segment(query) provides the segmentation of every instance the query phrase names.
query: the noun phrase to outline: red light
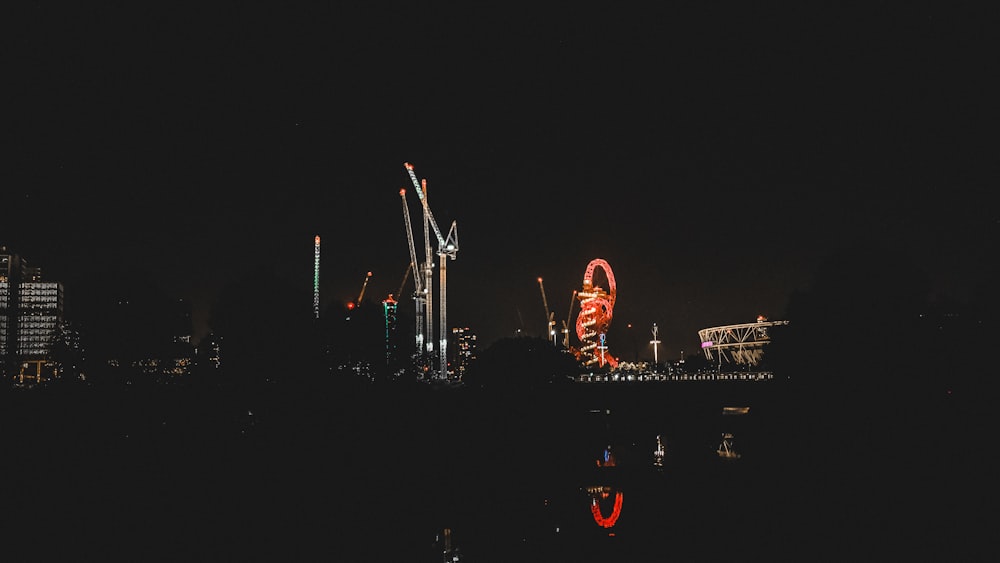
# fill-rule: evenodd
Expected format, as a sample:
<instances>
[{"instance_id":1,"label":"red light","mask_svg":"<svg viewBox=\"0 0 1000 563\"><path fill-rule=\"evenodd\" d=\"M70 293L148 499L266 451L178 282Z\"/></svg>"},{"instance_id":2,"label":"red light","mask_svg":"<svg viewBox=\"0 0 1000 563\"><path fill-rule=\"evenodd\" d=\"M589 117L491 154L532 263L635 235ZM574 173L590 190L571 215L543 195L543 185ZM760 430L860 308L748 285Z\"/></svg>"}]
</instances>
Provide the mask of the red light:
<instances>
[{"instance_id":1,"label":"red light","mask_svg":"<svg viewBox=\"0 0 1000 563\"><path fill-rule=\"evenodd\" d=\"M349 310L353 310L355 308L355 304L353 302L349 302L347 306Z\"/></svg>"}]
</instances>

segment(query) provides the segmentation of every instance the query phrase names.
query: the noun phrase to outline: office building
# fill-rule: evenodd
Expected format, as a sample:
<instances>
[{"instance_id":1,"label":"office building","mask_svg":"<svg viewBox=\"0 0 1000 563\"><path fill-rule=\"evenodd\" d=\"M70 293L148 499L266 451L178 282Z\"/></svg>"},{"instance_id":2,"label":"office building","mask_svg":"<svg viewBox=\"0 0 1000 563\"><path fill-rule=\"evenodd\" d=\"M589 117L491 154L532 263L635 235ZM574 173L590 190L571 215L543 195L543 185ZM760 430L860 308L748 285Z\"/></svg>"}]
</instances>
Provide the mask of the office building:
<instances>
[{"instance_id":1,"label":"office building","mask_svg":"<svg viewBox=\"0 0 1000 563\"><path fill-rule=\"evenodd\" d=\"M40 268L29 266L26 260L10 251L4 246L0 246L0 354L2 374L5 380L24 385L36 384L59 377L61 366L56 357L64 323L64 299L62 283L43 281Z\"/></svg>"}]
</instances>

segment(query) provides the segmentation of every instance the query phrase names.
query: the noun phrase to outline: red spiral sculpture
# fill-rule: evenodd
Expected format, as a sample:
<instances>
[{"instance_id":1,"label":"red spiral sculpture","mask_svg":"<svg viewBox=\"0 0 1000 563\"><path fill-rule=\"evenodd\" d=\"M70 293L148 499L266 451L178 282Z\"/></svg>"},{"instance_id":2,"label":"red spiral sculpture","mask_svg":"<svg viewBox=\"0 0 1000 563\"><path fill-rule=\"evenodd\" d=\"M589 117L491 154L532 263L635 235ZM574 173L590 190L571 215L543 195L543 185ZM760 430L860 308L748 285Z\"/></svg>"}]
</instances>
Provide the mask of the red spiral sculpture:
<instances>
[{"instance_id":1,"label":"red spiral sculpture","mask_svg":"<svg viewBox=\"0 0 1000 563\"><path fill-rule=\"evenodd\" d=\"M616 297L616 282L610 266L604 259L594 259L588 265L585 273L582 291L578 292L577 297L580 301L580 309L576 323L576 334L581 343L578 353L586 358L585 365L597 363L603 366L606 362L613 368L617 366L618 360L609 354L603 341L613 315L613 309ZM607 291L600 287L593 285L593 273L598 266L603 270L608 280L609 287Z\"/></svg>"}]
</instances>

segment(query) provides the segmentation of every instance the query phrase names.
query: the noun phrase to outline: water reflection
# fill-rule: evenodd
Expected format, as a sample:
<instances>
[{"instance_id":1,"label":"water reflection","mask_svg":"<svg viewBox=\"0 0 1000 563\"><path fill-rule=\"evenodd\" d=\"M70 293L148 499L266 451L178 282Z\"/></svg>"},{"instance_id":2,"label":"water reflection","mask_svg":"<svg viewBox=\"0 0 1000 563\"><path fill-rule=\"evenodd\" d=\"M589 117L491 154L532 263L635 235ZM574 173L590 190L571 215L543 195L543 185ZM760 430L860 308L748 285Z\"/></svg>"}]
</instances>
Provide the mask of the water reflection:
<instances>
[{"instance_id":1,"label":"water reflection","mask_svg":"<svg viewBox=\"0 0 1000 563\"><path fill-rule=\"evenodd\" d=\"M662 470L665 453L665 447L661 439L659 433L656 437L656 446L653 452L653 465L658 468Z\"/></svg>"},{"instance_id":2,"label":"water reflection","mask_svg":"<svg viewBox=\"0 0 1000 563\"><path fill-rule=\"evenodd\" d=\"M733 443L734 439L734 434L727 432L723 432L721 441L717 449L717 452L720 458L728 460L735 460L740 458L741 454L736 451Z\"/></svg>"},{"instance_id":3,"label":"water reflection","mask_svg":"<svg viewBox=\"0 0 1000 563\"><path fill-rule=\"evenodd\" d=\"M595 522L603 528L609 529L614 527L621 513L623 501L623 493L609 483L604 483L597 485L592 485L585 488L591 497L591 512ZM603 451L601 456L595 461L600 471L597 477L601 481L614 481L613 473L617 467L617 460L612 450L612 446L608 445ZM605 517L606 507L610 504L610 513Z\"/></svg>"},{"instance_id":4,"label":"water reflection","mask_svg":"<svg viewBox=\"0 0 1000 563\"><path fill-rule=\"evenodd\" d=\"M476 561L592 561L660 553L664 542L681 546L712 541L713 530L738 530L737 539L768 522L757 515L769 478L760 479L762 452L757 412L746 408L724 410L725 401L690 401L668 398L661 403L613 401L600 397L521 419L516 432L500 433L500 426L479 428L491 436L492 454L472 455L462 448L449 453L455 462L476 462L474 466L453 465L461 480L454 478L445 489L455 502L441 505L443 519L434 521L439 527L453 526L460 535L464 556ZM732 434L728 446L735 459L753 451L755 455L738 463L723 462L718 451L723 433ZM466 467L487 467L504 478L499 481ZM518 452L512 458L496 452Z\"/></svg>"}]
</instances>

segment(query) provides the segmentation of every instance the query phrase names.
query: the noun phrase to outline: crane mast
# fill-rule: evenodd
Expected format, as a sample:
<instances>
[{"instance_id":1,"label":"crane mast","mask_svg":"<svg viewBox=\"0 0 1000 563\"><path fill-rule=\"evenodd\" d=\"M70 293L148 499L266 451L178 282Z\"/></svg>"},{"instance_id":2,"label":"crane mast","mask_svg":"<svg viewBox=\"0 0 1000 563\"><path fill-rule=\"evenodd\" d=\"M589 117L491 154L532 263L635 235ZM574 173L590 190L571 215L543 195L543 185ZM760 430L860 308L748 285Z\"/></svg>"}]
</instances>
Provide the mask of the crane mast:
<instances>
[{"instance_id":1,"label":"crane mast","mask_svg":"<svg viewBox=\"0 0 1000 563\"><path fill-rule=\"evenodd\" d=\"M401 296L406 283L406 281L413 267L413 262L411 261L407 266L406 270L405 270L399 287L397 291L394 295L397 296Z\"/></svg>"},{"instance_id":2,"label":"crane mast","mask_svg":"<svg viewBox=\"0 0 1000 563\"><path fill-rule=\"evenodd\" d=\"M433 327L434 311L433 302L434 302L432 290L433 286L433 265L432 252L430 238L430 224L428 214L428 208L424 203L424 198L419 196L423 193L418 189L418 198L421 202L422 210L424 240L425 260L423 264L424 285L425 291L424 297L425 301L425 353L428 357L432 356L434 350L433 341Z\"/></svg>"},{"instance_id":3,"label":"crane mast","mask_svg":"<svg viewBox=\"0 0 1000 563\"><path fill-rule=\"evenodd\" d=\"M573 290L571 297L569 308L565 321L563 321L564 347L568 350L570 347L570 327L572 324L571 318L573 306L577 296L577 290Z\"/></svg>"},{"instance_id":4,"label":"crane mast","mask_svg":"<svg viewBox=\"0 0 1000 563\"><path fill-rule=\"evenodd\" d=\"M554 346L556 343L554 328L554 312L550 311L547 301L543 283L543 278L539 276L538 283L540 288L543 304L545 311L547 324L546 327L546 338L551 337Z\"/></svg>"},{"instance_id":5,"label":"crane mast","mask_svg":"<svg viewBox=\"0 0 1000 563\"><path fill-rule=\"evenodd\" d=\"M416 354L419 358L425 354L425 344L428 334L426 324L427 287L418 270L418 264L413 236L410 216L406 198L406 190L401 188L399 192L401 197L405 227L408 243L408 247L411 261L406 274L404 274L404 282L411 268L414 276L414 291L416 326L415 339Z\"/></svg>"},{"instance_id":6,"label":"crane mast","mask_svg":"<svg viewBox=\"0 0 1000 563\"><path fill-rule=\"evenodd\" d=\"M447 361L447 292L446 259L456 259L458 248L457 223L453 221L446 237L442 234L430 209L426 196L426 180L418 181L411 163L403 163L420 199L424 213L425 227L425 249L427 256L425 273L427 282L426 286L429 290L432 284L429 234L425 226L430 225L438 241L439 273L440 280L439 284L440 318L438 322L439 334L438 348L439 362L439 379L448 380ZM428 322L432 316L430 293L428 290L427 312ZM428 335L432 333L431 322L428 323ZM429 352L432 347L428 346Z\"/></svg>"}]
</instances>

